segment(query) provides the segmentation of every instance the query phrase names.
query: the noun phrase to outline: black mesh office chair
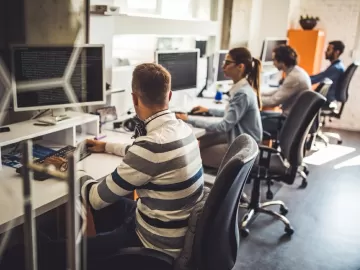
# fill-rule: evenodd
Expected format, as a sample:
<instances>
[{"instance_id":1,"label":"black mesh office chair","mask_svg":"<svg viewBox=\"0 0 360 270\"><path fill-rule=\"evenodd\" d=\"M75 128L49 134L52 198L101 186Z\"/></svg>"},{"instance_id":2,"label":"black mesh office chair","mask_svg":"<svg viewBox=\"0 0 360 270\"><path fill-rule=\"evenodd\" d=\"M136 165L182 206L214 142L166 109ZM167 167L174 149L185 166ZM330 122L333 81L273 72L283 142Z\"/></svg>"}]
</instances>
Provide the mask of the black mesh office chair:
<instances>
[{"instance_id":1,"label":"black mesh office chair","mask_svg":"<svg viewBox=\"0 0 360 270\"><path fill-rule=\"evenodd\" d=\"M316 116L312 125L309 131L308 139L307 139L304 151L309 150L310 150L313 144L316 139L320 139L322 141L327 145L327 141L324 134L322 133L320 129L321 125L321 109L320 111ZM333 83L333 81L329 79L326 79L318 85L314 91L320 94L325 97L326 97L329 89Z\"/></svg>"},{"instance_id":2,"label":"black mesh office chair","mask_svg":"<svg viewBox=\"0 0 360 270\"><path fill-rule=\"evenodd\" d=\"M338 86L335 93L336 100L341 104L339 109L330 108L326 105L322 110L321 115L323 118L323 126L325 126L327 118L331 122L332 118L340 119L344 109L346 103L347 103L349 96L349 86L351 82L352 78L360 63L358 62L354 62L349 66L339 79ZM337 140L338 145L342 143L341 135L334 133L336 134L326 134L322 139L328 143L329 139L327 137L331 137Z\"/></svg>"},{"instance_id":3,"label":"black mesh office chair","mask_svg":"<svg viewBox=\"0 0 360 270\"><path fill-rule=\"evenodd\" d=\"M301 93L285 121L279 137L279 150L263 146L260 146L260 151L259 160L252 170L251 177L253 180L253 185L250 202L241 204L240 207L249 209L241 221L241 232L243 236L249 235L248 225L257 213L264 213L272 216L282 221L285 225L285 232L291 236L294 231L289 222L285 217L288 210L282 201L271 201L260 204L260 186L261 180L266 180L268 185L267 198L272 199L273 195L271 191L271 181L274 180L283 182L290 185L294 183L296 176L303 161L304 147L305 140L314 118L318 114L320 109L325 103L326 99L320 94L313 91L306 91ZM275 205L280 205L280 213L275 212L265 208ZM306 175L302 172L303 181L302 186L306 187Z\"/></svg>"},{"instance_id":4,"label":"black mesh office chair","mask_svg":"<svg viewBox=\"0 0 360 270\"><path fill-rule=\"evenodd\" d=\"M247 135L240 135L231 145L224 159L223 164L217 176L214 184L203 207L203 211L198 220L196 226L194 240L192 246L191 261L190 266L185 269L208 270L227 270L234 269L239 249L238 204L239 206L240 197L247 179L258 154L258 147L254 139ZM154 269L159 270L180 269L171 257L159 251L143 248L131 248L121 250L117 255L110 258L102 269L110 270L127 269L135 270L140 269Z\"/></svg>"}]
</instances>

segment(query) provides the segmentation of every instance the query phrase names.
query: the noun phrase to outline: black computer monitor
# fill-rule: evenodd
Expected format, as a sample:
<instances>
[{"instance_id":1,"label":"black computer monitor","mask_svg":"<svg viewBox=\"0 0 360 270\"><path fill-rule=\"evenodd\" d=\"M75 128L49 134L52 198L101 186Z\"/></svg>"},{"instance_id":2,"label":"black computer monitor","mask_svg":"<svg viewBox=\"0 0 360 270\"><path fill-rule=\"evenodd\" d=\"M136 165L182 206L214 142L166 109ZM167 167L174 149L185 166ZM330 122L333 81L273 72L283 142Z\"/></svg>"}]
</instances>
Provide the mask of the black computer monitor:
<instances>
[{"instance_id":1,"label":"black computer monitor","mask_svg":"<svg viewBox=\"0 0 360 270\"><path fill-rule=\"evenodd\" d=\"M76 46L72 45L40 46L18 45L12 47L13 80L12 82L14 105L14 110L19 111L49 109L61 109L67 107L74 107L105 104L106 100L105 90L104 69L104 52L103 45L82 45Z\"/></svg>"},{"instance_id":2,"label":"black computer monitor","mask_svg":"<svg viewBox=\"0 0 360 270\"><path fill-rule=\"evenodd\" d=\"M207 41L205 40L197 40L196 43L196 48L200 50L200 57L203 57L206 53Z\"/></svg>"},{"instance_id":3,"label":"black computer monitor","mask_svg":"<svg viewBox=\"0 0 360 270\"><path fill-rule=\"evenodd\" d=\"M261 54L260 58L263 64L272 64L273 61L272 56L273 50L277 47L281 45L287 45L288 41L288 39L286 38L266 38L263 43L262 51Z\"/></svg>"},{"instance_id":4,"label":"black computer monitor","mask_svg":"<svg viewBox=\"0 0 360 270\"><path fill-rule=\"evenodd\" d=\"M197 74L199 59L199 49L194 50L178 51L174 50L170 51L155 51L155 59L156 63L161 65L167 69L171 75L171 90L174 91L194 89L197 89Z\"/></svg>"}]
</instances>

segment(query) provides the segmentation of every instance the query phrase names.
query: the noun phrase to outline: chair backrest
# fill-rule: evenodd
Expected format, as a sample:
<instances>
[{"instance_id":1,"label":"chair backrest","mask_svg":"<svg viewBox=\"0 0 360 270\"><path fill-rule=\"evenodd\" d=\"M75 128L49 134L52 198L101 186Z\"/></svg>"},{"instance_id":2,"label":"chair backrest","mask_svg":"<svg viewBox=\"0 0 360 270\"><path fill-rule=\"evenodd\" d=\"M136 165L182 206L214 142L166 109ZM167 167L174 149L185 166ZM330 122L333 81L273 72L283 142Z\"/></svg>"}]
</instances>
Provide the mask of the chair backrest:
<instances>
[{"instance_id":1,"label":"chair backrest","mask_svg":"<svg viewBox=\"0 0 360 270\"><path fill-rule=\"evenodd\" d=\"M296 101L284 123L279 136L279 143L283 157L288 161L291 166L296 167L302 164L303 152L305 140L311 126L312 122L326 101L326 98L320 94L310 90L301 93Z\"/></svg>"},{"instance_id":2,"label":"chair backrest","mask_svg":"<svg viewBox=\"0 0 360 270\"><path fill-rule=\"evenodd\" d=\"M349 94L348 92L350 83L353 76L356 70L359 65L359 62L355 62L351 64L341 76L339 79L335 93L335 97L337 101L344 103L348 100Z\"/></svg>"},{"instance_id":3,"label":"chair backrest","mask_svg":"<svg viewBox=\"0 0 360 270\"><path fill-rule=\"evenodd\" d=\"M196 269L201 270L216 270L220 269L225 270L231 269L234 267L238 253L239 247L238 209L240 197L250 171L258 154L258 147L256 141L250 136L245 134L237 137L230 146L228 152L228 158L231 154L232 158L226 159L226 164L220 169L203 209L203 212L198 221L196 228L193 249L193 262Z\"/></svg>"}]
</instances>

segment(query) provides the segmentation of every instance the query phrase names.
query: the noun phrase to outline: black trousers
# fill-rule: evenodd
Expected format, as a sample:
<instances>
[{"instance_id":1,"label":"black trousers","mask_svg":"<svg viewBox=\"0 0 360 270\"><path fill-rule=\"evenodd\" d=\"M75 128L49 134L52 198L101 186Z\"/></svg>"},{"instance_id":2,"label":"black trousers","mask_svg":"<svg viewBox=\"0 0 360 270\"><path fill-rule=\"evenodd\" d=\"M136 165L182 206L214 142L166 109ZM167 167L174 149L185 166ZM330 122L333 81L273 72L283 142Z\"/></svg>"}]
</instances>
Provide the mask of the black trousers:
<instances>
[{"instance_id":1,"label":"black trousers","mask_svg":"<svg viewBox=\"0 0 360 270\"><path fill-rule=\"evenodd\" d=\"M279 123L277 119L266 119L267 116L280 116L281 114L280 112L272 111L261 111L261 115L263 128L264 131L269 132L272 136L276 136L277 133L280 127L279 128Z\"/></svg>"},{"instance_id":2,"label":"black trousers","mask_svg":"<svg viewBox=\"0 0 360 270\"><path fill-rule=\"evenodd\" d=\"M135 221L136 202L126 198L121 198L120 200L113 204L100 210L94 210L93 215L96 232L96 236L86 238L86 257L87 269L102 269L106 261L107 258L112 256L120 249L130 247L141 247L143 246L135 231L136 226ZM46 260L41 262L42 268L47 269L66 269L66 241L64 240L52 241L54 240L45 239L46 243L42 243L42 252L45 252L42 257L40 253L39 259ZM46 251L43 250L45 246Z\"/></svg>"}]
</instances>

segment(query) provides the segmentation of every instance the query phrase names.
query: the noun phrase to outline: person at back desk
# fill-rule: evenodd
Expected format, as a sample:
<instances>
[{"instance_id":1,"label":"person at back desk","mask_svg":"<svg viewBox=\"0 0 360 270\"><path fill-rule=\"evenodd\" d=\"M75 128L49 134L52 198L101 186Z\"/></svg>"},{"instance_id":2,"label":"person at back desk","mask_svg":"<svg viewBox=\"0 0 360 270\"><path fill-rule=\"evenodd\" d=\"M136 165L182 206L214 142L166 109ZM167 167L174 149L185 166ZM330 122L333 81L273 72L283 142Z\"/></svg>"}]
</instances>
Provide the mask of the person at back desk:
<instances>
[{"instance_id":1,"label":"person at back desk","mask_svg":"<svg viewBox=\"0 0 360 270\"><path fill-rule=\"evenodd\" d=\"M285 72L285 77L281 85L276 89L267 92L263 92L261 96L263 107L274 107L281 106L282 112L270 111L263 110L261 113L262 119L263 129L271 134L275 134L278 129L278 121L274 119L267 119L268 116L275 116L283 114L284 116L288 115L299 94L304 91L311 89L311 83L310 78L306 71L297 65L298 59L297 61L298 56L295 50L289 46L285 45L282 45L274 49L273 54L273 65L279 70Z\"/></svg>"},{"instance_id":2,"label":"person at back desk","mask_svg":"<svg viewBox=\"0 0 360 270\"><path fill-rule=\"evenodd\" d=\"M341 41L331 41L328 45L325 55L326 60L329 60L331 64L326 70L310 77L312 84L316 84L321 82L328 78L332 80L332 84L329 89L326 97L330 107L336 107L336 98L335 93L338 86L338 81L341 75L344 73L345 69L343 62L339 58L345 48L345 44Z\"/></svg>"},{"instance_id":3,"label":"person at back desk","mask_svg":"<svg viewBox=\"0 0 360 270\"><path fill-rule=\"evenodd\" d=\"M197 140L191 128L184 122L176 119L175 114L168 110L169 101L171 97L170 84L171 79L168 70L156 64L141 64L134 69L132 83L132 91L133 102L138 119L135 135L136 139L131 146L127 145L90 140L86 142L92 146L88 148L94 152L105 152L124 156L122 163L109 175L99 182L84 174L80 180L82 183L81 194L91 207L97 235L87 239L88 265L99 265L103 258L109 257L121 248L132 247L145 247L162 251L176 258L183 248L184 238L188 228L188 218L197 201L202 199L204 185L202 163ZM137 202L122 197L129 194L136 190L139 197Z\"/></svg>"},{"instance_id":4,"label":"person at back desk","mask_svg":"<svg viewBox=\"0 0 360 270\"><path fill-rule=\"evenodd\" d=\"M229 92L230 96L229 103L225 111L205 108L200 106L193 108L194 114L207 112L214 116L223 117L218 123L210 123L205 120L198 119L184 114L177 114L177 117L198 128L205 128L208 134L200 138L200 147L201 149L215 145L222 144L230 144L235 138L241 134L246 133L250 135L259 143L262 139L262 128L260 114L260 109L261 105L259 89L259 80L261 65L260 61L252 57L248 49L243 47L230 50L226 56L223 66L223 70L225 75L233 80L234 84Z\"/></svg>"}]
</instances>

